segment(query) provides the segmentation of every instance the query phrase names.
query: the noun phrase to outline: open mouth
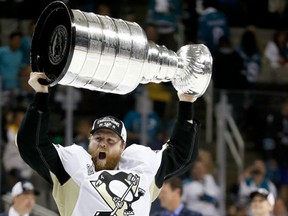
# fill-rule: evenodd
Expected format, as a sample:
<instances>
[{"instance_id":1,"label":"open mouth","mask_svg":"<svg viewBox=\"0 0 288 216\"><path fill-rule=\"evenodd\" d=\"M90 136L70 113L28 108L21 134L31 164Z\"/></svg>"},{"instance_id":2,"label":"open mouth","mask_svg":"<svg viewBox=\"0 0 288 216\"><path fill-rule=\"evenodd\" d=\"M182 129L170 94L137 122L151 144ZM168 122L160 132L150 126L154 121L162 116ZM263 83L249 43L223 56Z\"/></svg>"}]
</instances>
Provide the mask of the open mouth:
<instances>
[{"instance_id":1,"label":"open mouth","mask_svg":"<svg viewBox=\"0 0 288 216\"><path fill-rule=\"evenodd\" d=\"M106 158L106 153L104 152L99 152L99 159L102 160Z\"/></svg>"}]
</instances>

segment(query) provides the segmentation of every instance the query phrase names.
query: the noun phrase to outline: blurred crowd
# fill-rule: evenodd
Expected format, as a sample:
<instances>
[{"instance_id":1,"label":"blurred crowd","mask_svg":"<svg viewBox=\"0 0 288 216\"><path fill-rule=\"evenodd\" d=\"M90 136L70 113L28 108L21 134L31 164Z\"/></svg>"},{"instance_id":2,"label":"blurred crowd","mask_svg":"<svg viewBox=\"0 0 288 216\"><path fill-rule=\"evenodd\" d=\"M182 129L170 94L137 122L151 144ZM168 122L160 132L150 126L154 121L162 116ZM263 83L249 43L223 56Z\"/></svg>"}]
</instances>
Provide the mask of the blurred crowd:
<instances>
[{"instance_id":1,"label":"blurred crowd","mask_svg":"<svg viewBox=\"0 0 288 216\"><path fill-rule=\"evenodd\" d=\"M257 86L262 73L268 68L271 79L288 70L288 38L287 34L288 22L288 2L284 0L197 0L193 1L165 0L118 1L90 0L81 1L69 0L65 1L71 8L139 23L145 32L148 39L175 52L184 44L202 43L208 46L213 57L213 73L212 77L214 93L225 91L229 93L229 102L233 107L233 116L245 137L247 144L252 142L258 157L245 161L246 169L229 188L227 192L227 216L250 216L250 194L258 188L263 188L272 193L276 200L273 212L273 216L287 216L288 192L288 96L281 92L281 97L277 100L265 95L263 99L257 98ZM0 18L16 18L17 25L10 32L6 39L0 41L0 52L1 160L1 195L9 192L18 181L38 181L33 172L21 159L14 141L20 123L34 93L27 83L31 71L30 60L30 50L37 17L49 1L37 1L38 10L27 14L19 12L22 7L29 11L28 5L34 1L21 0L9 1L1 0L0 5ZM74 142L87 149L89 133L93 118L112 114L124 121L128 132L128 144L141 142L143 135L142 116L146 117L145 133L147 138L145 144L156 150L169 138L171 117L175 111L175 92L169 81L167 83L150 83L144 86L140 86L134 91L126 95L118 95L73 88L73 100L72 107L75 115L73 133ZM170 186L175 184L177 188L183 188L175 197L193 214L207 216L222 216L219 210L220 190L216 178L217 170L213 156L214 152L202 148L197 161L188 173L171 182L163 192L172 193ZM65 87L57 85L51 89L51 110L56 109L59 114L52 116L51 126L51 135L55 143L65 144L65 110L67 106L67 92ZM152 204L151 215L160 215L159 211L169 208L171 200L167 200L167 195L162 195ZM264 44L260 44L259 31L262 27L274 32ZM239 40L233 39L232 27L241 27L242 31L237 36ZM30 20L25 29L21 28L21 19ZM45 201L43 205L51 207L51 199L49 204ZM7 14L8 9L15 12ZM2 25L0 31L3 35Z\"/></svg>"}]
</instances>

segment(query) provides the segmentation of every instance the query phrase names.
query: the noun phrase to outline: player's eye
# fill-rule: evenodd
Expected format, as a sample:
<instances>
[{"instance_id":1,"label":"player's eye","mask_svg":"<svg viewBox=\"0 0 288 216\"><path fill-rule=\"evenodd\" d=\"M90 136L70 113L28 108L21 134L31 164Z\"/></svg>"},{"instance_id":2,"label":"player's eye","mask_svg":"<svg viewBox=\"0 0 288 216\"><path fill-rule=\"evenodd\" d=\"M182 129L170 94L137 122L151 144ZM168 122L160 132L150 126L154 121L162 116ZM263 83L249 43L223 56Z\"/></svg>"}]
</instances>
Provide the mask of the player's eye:
<instances>
[{"instance_id":1,"label":"player's eye","mask_svg":"<svg viewBox=\"0 0 288 216\"><path fill-rule=\"evenodd\" d=\"M94 139L99 142L102 142L100 141L104 139L103 138L99 136L95 136Z\"/></svg>"},{"instance_id":2,"label":"player's eye","mask_svg":"<svg viewBox=\"0 0 288 216\"><path fill-rule=\"evenodd\" d=\"M109 139L107 140L108 144L113 145L118 141L113 139Z\"/></svg>"}]
</instances>

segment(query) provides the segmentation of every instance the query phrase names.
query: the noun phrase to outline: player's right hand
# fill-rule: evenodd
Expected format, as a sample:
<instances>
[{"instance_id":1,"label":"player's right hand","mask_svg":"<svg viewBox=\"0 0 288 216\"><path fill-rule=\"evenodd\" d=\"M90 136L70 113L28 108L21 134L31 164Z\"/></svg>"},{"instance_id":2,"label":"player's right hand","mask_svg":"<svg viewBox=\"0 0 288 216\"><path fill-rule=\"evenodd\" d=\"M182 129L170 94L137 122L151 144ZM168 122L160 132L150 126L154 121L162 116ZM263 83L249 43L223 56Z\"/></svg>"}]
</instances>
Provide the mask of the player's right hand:
<instances>
[{"instance_id":1,"label":"player's right hand","mask_svg":"<svg viewBox=\"0 0 288 216\"><path fill-rule=\"evenodd\" d=\"M44 80L48 79L46 75L44 74L46 73L40 72L31 72L30 75L30 77L28 82L31 87L37 92L46 93L48 93L48 87L47 85L43 85L39 83L39 79L44 79Z\"/></svg>"}]
</instances>

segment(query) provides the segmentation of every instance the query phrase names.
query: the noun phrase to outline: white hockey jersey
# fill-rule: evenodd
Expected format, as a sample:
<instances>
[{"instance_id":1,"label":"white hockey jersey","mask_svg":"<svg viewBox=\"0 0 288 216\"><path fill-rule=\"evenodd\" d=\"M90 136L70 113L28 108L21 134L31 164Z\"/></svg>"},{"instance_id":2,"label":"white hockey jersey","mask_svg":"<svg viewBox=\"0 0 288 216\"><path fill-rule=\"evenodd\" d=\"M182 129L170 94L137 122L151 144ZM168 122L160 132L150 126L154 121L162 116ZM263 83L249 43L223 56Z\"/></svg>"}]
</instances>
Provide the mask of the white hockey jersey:
<instances>
[{"instance_id":1,"label":"white hockey jersey","mask_svg":"<svg viewBox=\"0 0 288 216\"><path fill-rule=\"evenodd\" d=\"M161 151L163 151L165 147L158 153L154 152L148 147L134 144L126 148L122 155L119 166L119 170L105 170L96 172L90 155L80 146L74 145L65 148L59 145L54 145L57 151L61 160L65 170L72 178L61 187L57 182L57 178L53 178L54 180L53 194L62 216L79 216L83 215L88 216L98 216L112 215L116 216L129 215L148 216L150 209L146 206L150 206L152 201L156 198L159 192L159 188L155 185L154 178L160 165L162 155ZM71 194L68 200L62 193ZM61 207L70 206L70 210ZM71 209L71 205L75 205L74 209Z\"/></svg>"}]
</instances>

